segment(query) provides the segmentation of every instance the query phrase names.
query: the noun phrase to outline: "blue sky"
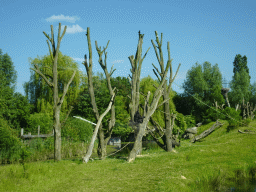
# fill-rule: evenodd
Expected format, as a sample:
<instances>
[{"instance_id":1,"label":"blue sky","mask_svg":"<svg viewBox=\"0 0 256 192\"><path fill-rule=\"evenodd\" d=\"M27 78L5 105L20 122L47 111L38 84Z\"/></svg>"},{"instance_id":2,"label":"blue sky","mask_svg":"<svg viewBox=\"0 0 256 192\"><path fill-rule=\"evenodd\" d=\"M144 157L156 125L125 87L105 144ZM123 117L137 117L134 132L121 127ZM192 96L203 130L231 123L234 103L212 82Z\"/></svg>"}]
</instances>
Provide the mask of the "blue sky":
<instances>
[{"instance_id":1,"label":"blue sky","mask_svg":"<svg viewBox=\"0 0 256 192\"><path fill-rule=\"evenodd\" d=\"M177 85L181 86L185 79L187 71L197 62L201 64L208 60L213 66L217 63L224 77L230 82L233 75L233 62L236 54L246 55L252 83L256 81L255 71L256 61L256 0L237 1L219 0L174 1L160 0L152 0L86 1L75 0L69 1L54 0L34 1L1 0L0 9L0 48L11 57L18 74L16 91L24 94L23 83L29 81L30 74L28 57L34 58L49 54L48 46L43 31L50 35L50 25L54 26L55 41L57 45L58 22L61 22L63 28L67 25L67 30L61 42L60 49L62 53L71 57L79 64L81 69L85 74L86 70L82 63L85 54L89 55L86 35L86 29L90 26L91 39L93 51L93 73L100 72L104 73L98 62L98 56L95 46L95 39L98 43L98 46L105 47L109 39L107 66L109 72L113 63L115 70L112 77L121 76L127 77L130 73L131 65L127 56L135 55L138 42L138 31L144 34L143 47L143 56L149 47L151 47L142 65L141 78L149 75L155 79L152 63L160 70L151 40L155 40L155 31L157 31L160 39L163 32L163 41L162 48L166 67L168 57L167 48L167 41L170 41L170 50L174 73L181 62L181 67L172 88L179 93L184 92Z\"/></svg>"}]
</instances>

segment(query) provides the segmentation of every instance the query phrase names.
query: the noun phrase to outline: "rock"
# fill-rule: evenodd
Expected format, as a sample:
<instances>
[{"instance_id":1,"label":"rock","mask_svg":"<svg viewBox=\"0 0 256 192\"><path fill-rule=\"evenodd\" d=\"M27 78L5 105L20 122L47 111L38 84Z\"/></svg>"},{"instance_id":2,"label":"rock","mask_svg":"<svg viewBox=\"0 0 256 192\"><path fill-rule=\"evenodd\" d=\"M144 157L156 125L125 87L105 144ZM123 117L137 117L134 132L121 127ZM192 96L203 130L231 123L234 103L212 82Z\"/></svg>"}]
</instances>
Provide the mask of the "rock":
<instances>
[{"instance_id":1,"label":"rock","mask_svg":"<svg viewBox=\"0 0 256 192\"><path fill-rule=\"evenodd\" d=\"M185 130L186 133L190 133L197 134L197 127L191 127L193 128L189 128Z\"/></svg>"},{"instance_id":2,"label":"rock","mask_svg":"<svg viewBox=\"0 0 256 192\"><path fill-rule=\"evenodd\" d=\"M186 129L184 134L181 136L185 139L190 139L194 137L195 135L196 133L197 135L197 128L199 127L194 127Z\"/></svg>"},{"instance_id":3,"label":"rock","mask_svg":"<svg viewBox=\"0 0 256 192\"><path fill-rule=\"evenodd\" d=\"M197 127L200 127L202 125L202 121L201 123L196 124Z\"/></svg>"}]
</instances>

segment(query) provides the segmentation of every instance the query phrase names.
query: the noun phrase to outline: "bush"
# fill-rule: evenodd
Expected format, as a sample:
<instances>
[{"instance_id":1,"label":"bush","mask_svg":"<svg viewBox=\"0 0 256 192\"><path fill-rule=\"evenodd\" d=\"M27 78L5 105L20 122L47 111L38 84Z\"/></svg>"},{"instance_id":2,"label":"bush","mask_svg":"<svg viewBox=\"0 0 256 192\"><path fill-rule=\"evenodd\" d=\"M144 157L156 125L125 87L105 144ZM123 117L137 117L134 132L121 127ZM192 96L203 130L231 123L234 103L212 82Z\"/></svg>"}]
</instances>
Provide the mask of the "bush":
<instances>
[{"instance_id":1,"label":"bush","mask_svg":"<svg viewBox=\"0 0 256 192\"><path fill-rule=\"evenodd\" d=\"M175 121L175 126L173 128L173 133L174 135L178 134L178 128L179 130L179 135L182 135L188 127L185 119L187 118L181 113L176 112L178 113L177 114ZM188 118L187 119L189 122Z\"/></svg>"},{"instance_id":2,"label":"bush","mask_svg":"<svg viewBox=\"0 0 256 192\"><path fill-rule=\"evenodd\" d=\"M227 127L227 131L229 131L233 129L238 127L240 124L240 122L242 118L240 115L241 110L240 112L240 110L236 111L234 108L227 107L226 109L225 107L224 113L227 114L228 117L226 117L226 120L228 120L229 126Z\"/></svg>"},{"instance_id":3,"label":"bush","mask_svg":"<svg viewBox=\"0 0 256 192\"><path fill-rule=\"evenodd\" d=\"M25 128L25 132L31 132L32 136L33 134L37 134L38 126L39 124L40 126L40 133L45 134L49 134L47 133L52 132L53 127L53 123L52 114L46 113L33 113L35 114L31 114L29 120L29 128Z\"/></svg>"},{"instance_id":4,"label":"bush","mask_svg":"<svg viewBox=\"0 0 256 192\"><path fill-rule=\"evenodd\" d=\"M2 163L6 163L5 162L9 163L19 160L20 156L20 151L22 144L22 143L18 137L16 136L18 135L17 131L13 130L8 124L7 121L2 118L0 118L0 152L1 150L0 158L2 161Z\"/></svg>"},{"instance_id":5,"label":"bush","mask_svg":"<svg viewBox=\"0 0 256 192\"><path fill-rule=\"evenodd\" d=\"M93 133L93 125L79 119L73 118L74 117L69 117L66 122L66 124L62 129L61 135L67 139L70 140L77 142L75 141L81 141L85 142L90 141Z\"/></svg>"},{"instance_id":6,"label":"bush","mask_svg":"<svg viewBox=\"0 0 256 192\"><path fill-rule=\"evenodd\" d=\"M31 140L29 144L30 148L34 149L33 150L41 152L42 151L44 147L44 143L42 138L35 138Z\"/></svg>"},{"instance_id":7,"label":"bush","mask_svg":"<svg viewBox=\"0 0 256 192\"><path fill-rule=\"evenodd\" d=\"M204 119L203 123L204 125L207 124L211 123L213 120L211 119L206 119L208 118Z\"/></svg>"},{"instance_id":8,"label":"bush","mask_svg":"<svg viewBox=\"0 0 256 192\"><path fill-rule=\"evenodd\" d=\"M191 115L186 115L185 117L184 115L185 121L186 123L188 128L193 127L195 126L196 122L195 117Z\"/></svg>"},{"instance_id":9,"label":"bush","mask_svg":"<svg viewBox=\"0 0 256 192\"><path fill-rule=\"evenodd\" d=\"M252 120L249 118L245 119L240 121L240 126L242 127L246 126L247 128L248 126Z\"/></svg>"},{"instance_id":10,"label":"bush","mask_svg":"<svg viewBox=\"0 0 256 192\"><path fill-rule=\"evenodd\" d=\"M217 119L224 119L222 120L226 119L226 117L223 113L223 110L219 110L219 108L216 112L216 110L212 108L208 108L206 111L206 116L203 116L205 120L206 119L210 119L212 121L217 121Z\"/></svg>"},{"instance_id":11,"label":"bush","mask_svg":"<svg viewBox=\"0 0 256 192\"><path fill-rule=\"evenodd\" d=\"M47 137L44 141L44 148L48 150L54 150L54 137Z\"/></svg>"},{"instance_id":12,"label":"bush","mask_svg":"<svg viewBox=\"0 0 256 192\"><path fill-rule=\"evenodd\" d=\"M117 119L115 123L115 125L113 131L113 135L121 136L122 140L123 141L124 141L128 138L130 133L132 132L132 128L126 124L119 122L121 121Z\"/></svg>"}]
</instances>

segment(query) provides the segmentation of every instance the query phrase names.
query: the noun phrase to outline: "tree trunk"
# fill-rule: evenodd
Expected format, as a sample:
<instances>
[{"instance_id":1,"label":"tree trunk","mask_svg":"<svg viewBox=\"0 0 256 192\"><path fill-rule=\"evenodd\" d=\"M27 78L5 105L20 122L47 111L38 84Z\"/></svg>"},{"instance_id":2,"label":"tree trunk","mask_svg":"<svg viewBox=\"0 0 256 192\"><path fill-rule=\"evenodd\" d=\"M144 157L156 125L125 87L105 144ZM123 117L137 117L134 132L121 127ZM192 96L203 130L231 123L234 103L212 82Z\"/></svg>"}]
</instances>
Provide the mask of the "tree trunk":
<instances>
[{"instance_id":1,"label":"tree trunk","mask_svg":"<svg viewBox=\"0 0 256 192\"><path fill-rule=\"evenodd\" d=\"M61 159L61 132L60 115L61 105L56 107L55 106L54 113L54 120L53 118L54 124L54 157L55 161L60 161Z\"/></svg>"},{"instance_id":2,"label":"tree trunk","mask_svg":"<svg viewBox=\"0 0 256 192\"><path fill-rule=\"evenodd\" d=\"M218 119L215 124L210 128L205 131L199 135L194 137L194 138L190 141L194 143L199 140L207 136L213 132L216 128L223 125L222 123L218 122Z\"/></svg>"},{"instance_id":3,"label":"tree trunk","mask_svg":"<svg viewBox=\"0 0 256 192\"><path fill-rule=\"evenodd\" d=\"M97 151L98 157L102 160L104 160L107 154L106 148L107 146L105 144L104 136L104 132L102 128L100 129L99 130L98 136L99 142Z\"/></svg>"},{"instance_id":4,"label":"tree trunk","mask_svg":"<svg viewBox=\"0 0 256 192\"><path fill-rule=\"evenodd\" d=\"M131 162L135 160L136 156L141 154L142 146L141 147L142 141L142 139L145 132L146 122L146 121L143 123L138 125L139 127L138 126L138 131L136 135L136 137L132 150L131 150L128 158L128 162Z\"/></svg>"},{"instance_id":5,"label":"tree trunk","mask_svg":"<svg viewBox=\"0 0 256 192\"><path fill-rule=\"evenodd\" d=\"M111 108L112 105L114 101L115 93L112 96L112 97L108 107L104 113L100 116L94 131L89 147L86 154L83 158L83 162L86 163L89 161L90 156L91 156L94 145L96 138L96 137L98 133L99 128L103 118L104 118L104 117L108 112ZM114 89L113 92L115 89L114 87Z\"/></svg>"},{"instance_id":6,"label":"tree trunk","mask_svg":"<svg viewBox=\"0 0 256 192\"><path fill-rule=\"evenodd\" d=\"M256 131L246 130L244 132L240 130L238 130L239 133L246 134L254 134L256 133L252 133Z\"/></svg>"}]
</instances>

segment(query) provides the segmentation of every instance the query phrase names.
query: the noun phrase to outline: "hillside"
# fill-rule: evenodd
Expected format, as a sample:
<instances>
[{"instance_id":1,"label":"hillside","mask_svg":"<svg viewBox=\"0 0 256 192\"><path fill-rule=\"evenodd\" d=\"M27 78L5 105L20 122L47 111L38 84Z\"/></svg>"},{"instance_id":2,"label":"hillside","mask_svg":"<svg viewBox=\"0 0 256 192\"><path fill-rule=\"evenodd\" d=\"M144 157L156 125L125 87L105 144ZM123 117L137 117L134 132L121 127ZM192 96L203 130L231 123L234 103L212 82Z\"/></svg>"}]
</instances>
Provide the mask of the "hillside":
<instances>
[{"instance_id":1,"label":"hillside","mask_svg":"<svg viewBox=\"0 0 256 192\"><path fill-rule=\"evenodd\" d=\"M224 125L216 130L210 135L199 142L193 143L186 141L181 141L181 147L177 148L171 153L167 153L159 149L151 149L144 151L142 156L137 158L134 163L127 163L124 158L116 158L110 157L103 161L97 160L91 161L87 164L82 164L80 160L66 160L56 163L52 161L25 163L25 175L22 165L14 164L0 167L0 191L177 191L235 191L253 191L256 186L255 176L256 168L256 148L255 146L256 134L244 134L238 133L238 129L242 130L247 129L256 130L250 127L256 127L256 121L251 122L248 127L240 127L227 133L226 130L228 123L224 120L220 120ZM199 134L213 125L214 122L199 127ZM251 186L249 189L246 185Z\"/></svg>"}]
</instances>

